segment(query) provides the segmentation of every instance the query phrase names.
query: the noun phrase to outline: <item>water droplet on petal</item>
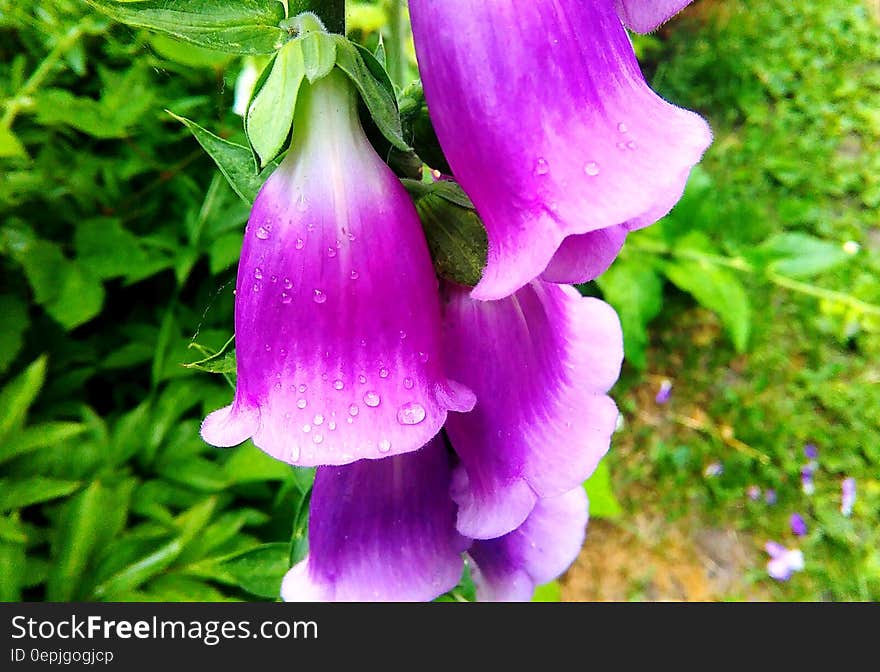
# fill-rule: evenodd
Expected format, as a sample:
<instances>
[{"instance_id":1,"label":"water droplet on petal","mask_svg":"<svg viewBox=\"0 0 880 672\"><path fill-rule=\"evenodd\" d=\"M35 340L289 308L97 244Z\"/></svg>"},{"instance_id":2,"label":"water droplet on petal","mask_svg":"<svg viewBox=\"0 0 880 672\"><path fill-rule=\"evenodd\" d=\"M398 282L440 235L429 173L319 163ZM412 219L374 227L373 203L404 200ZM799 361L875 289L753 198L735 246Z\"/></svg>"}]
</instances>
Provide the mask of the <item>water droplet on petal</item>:
<instances>
[{"instance_id":1,"label":"water droplet on petal","mask_svg":"<svg viewBox=\"0 0 880 672\"><path fill-rule=\"evenodd\" d=\"M290 304L292 301L292 296L287 292L282 292L281 297L281 302L284 304Z\"/></svg>"},{"instance_id":2,"label":"water droplet on petal","mask_svg":"<svg viewBox=\"0 0 880 672\"><path fill-rule=\"evenodd\" d=\"M538 158L535 164L534 174L538 176L546 175L550 170L548 162L543 158Z\"/></svg>"},{"instance_id":3,"label":"water droplet on petal","mask_svg":"<svg viewBox=\"0 0 880 672\"><path fill-rule=\"evenodd\" d=\"M300 398L296 403L297 407L300 409L304 409L307 407L308 403L306 399L302 398Z\"/></svg>"},{"instance_id":4,"label":"water droplet on petal","mask_svg":"<svg viewBox=\"0 0 880 672\"><path fill-rule=\"evenodd\" d=\"M305 393L307 389L307 386L304 384L300 384L298 388L299 392L301 393Z\"/></svg>"},{"instance_id":5,"label":"water droplet on petal","mask_svg":"<svg viewBox=\"0 0 880 672\"><path fill-rule=\"evenodd\" d=\"M279 278L275 275L272 275L270 279L271 282L273 283L277 283L278 279Z\"/></svg>"},{"instance_id":6,"label":"water droplet on petal","mask_svg":"<svg viewBox=\"0 0 880 672\"><path fill-rule=\"evenodd\" d=\"M629 141L626 145L628 149L633 150L637 149L638 144L634 141Z\"/></svg>"},{"instance_id":7,"label":"water droplet on petal","mask_svg":"<svg viewBox=\"0 0 880 672\"><path fill-rule=\"evenodd\" d=\"M263 279L263 273L261 269L257 267L254 271L254 279L259 280Z\"/></svg>"},{"instance_id":8,"label":"water droplet on petal","mask_svg":"<svg viewBox=\"0 0 880 672\"><path fill-rule=\"evenodd\" d=\"M288 451L289 452L288 461L294 463L298 461L300 454L300 448L296 445L291 445Z\"/></svg>"},{"instance_id":9,"label":"water droplet on petal","mask_svg":"<svg viewBox=\"0 0 880 672\"><path fill-rule=\"evenodd\" d=\"M307 424L302 427L302 431L305 433L307 433L311 432L311 425Z\"/></svg>"},{"instance_id":10,"label":"water droplet on petal","mask_svg":"<svg viewBox=\"0 0 880 672\"><path fill-rule=\"evenodd\" d=\"M335 258L337 254L337 249L331 246L332 247L328 247L327 253L328 257L333 258Z\"/></svg>"},{"instance_id":11,"label":"water droplet on petal","mask_svg":"<svg viewBox=\"0 0 880 672\"><path fill-rule=\"evenodd\" d=\"M426 410L422 405L416 402L409 402L400 407L397 414L398 422L403 425L415 425L420 423L426 419Z\"/></svg>"},{"instance_id":12,"label":"water droplet on petal","mask_svg":"<svg viewBox=\"0 0 880 672\"><path fill-rule=\"evenodd\" d=\"M411 378L407 377L403 379L403 386L408 390L413 388L414 384L413 380Z\"/></svg>"},{"instance_id":13,"label":"water droplet on petal","mask_svg":"<svg viewBox=\"0 0 880 672\"><path fill-rule=\"evenodd\" d=\"M313 437L313 442L316 444L321 444L323 441L323 435L319 434L315 434Z\"/></svg>"},{"instance_id":14,"label":"water droplet on petal","mask_svg":"<svg viewBox=\"0 0 880 672\"><path fill-rule=\"evenodd\" d=\"M253 291L255 292L259 292L261 289L261 283L257 282L253 284Z\"/></svg>"},{"instance_id":15,"label":"water droplet on petal","mask_svg":"<svg viewBox=\"0 0 880 672\"><path fill-rule=\"evenodd\" d=\"M338 379L334 381L333 385L334 389L338 390L342 390L344 387L344 383L342 380Z\"/></svg>"},{"instance_id":16,"label":"water droplet on petal","mask_svg":"<svg viewBox=\"0 0 880 672\"><path fill-rule=\"evenodd\" d=\"M290 290L293 286L293 285L292 281L288 278L284 278L283 283L284 288Z\"/></svg>"},{"instance_id":17,"label":"water droplet on petal","mask_svg":"<svg viewBox=\"0 0 880 672\"><path fill-rule=\"evenodd\" d=\"M589 161L584 167L584 171L587 175L592 177L597 176L600 172L600 168L598 163L594 161Z\"/></svg>"},{"instance_id":18,"label":"water droplet on petal","mask_svg":"<svg viewBox=\"0 0 880 672\"><path fill-rule=\"evenodd\" d=\"M624 122L620 122L617 127L618 131L621 133L626 133L628 132L628 128L626 124Z\"/></svg>"},{"instance_id":19,"label":"water droplet on petal","mask_svg":"<svg viewBox=\"0 0 880 672\"><path fill-rule=\"evenodd\" d=\"M356 281L359 277L359 272L356 270L352 270L350 274L351 279Z\"/></svg>"},{"instance_id":20,"label":"water droplet on petal","mask_svg":"<svg viewBox=\"0 0 880 672\"><path fill-rule=\"evenodd\" d=\"M328 428L331 432L332 431L336 430L338 424L334 421L330 421L328 424Z\"/></svg>"},{"instance_id":21,"label":"water droplet on petal","mask_svg":"<svg viewBox=\"0 0 880 672\"><path fill-rule=\"evenodd\" d=\"M379 406L381 402L381 398L375 391L369 391L364 394L363 399L365 404L369 407L374 408Z\"/></svg>"},{"instance_id":22,"label":"water droplet on petal","mask_svg":"<svg viewBox=\"0 0 880 672\"><path fill-rule=\"evenodd\" d=\"M317 426L320 426L324 421L324 416L320 414L317 414L313 419L313 424Z\"/></svg>"},{"instance_id":23,"label":"water droplet on petal","mask_svg":"<svg viewBox=\"0 0 880 672\"><path fill-rule=\"evenodd\" d=\"M265 349L267 352L271 352L272 348L273 347L269 344L266 344L265 347Z\"/></svg>"},{"instance_id":24,"label":"water droplet on petal","mask_svg":"<svg viewBox=\"0 0 880 672\"><path fill-rule=\"evenodd\" d=\"M358 377L358 382L362 384L365 384L367 381L367 379L365 375L361 374Z\"/></svg>"},{"instance_id":25,"label":"water droplet on petal","mask_svg":"<svg viewBox=\"0 0 880 672\"><path fill-rule=\"evenodd\" d=\"M306 202L304 194L301 194L297 202L296 207L299 212L305 212L308 208L307 202Z\"/></svg>"},{"instance_id":26,"label":"water droplet on petal","mask_svg":"<svg viewBox=\"0 0 880 672\"><path fill-rule=\"evenodd\" d=\"M388 378L389 374L389 370L386 368L382 367L379 371L379 377L383 379Z\"/></svg>"},{"instance_id":27,"label":"water droplet on petal","mask_svg":"<svg viewBox=\"0 0 880 672\"><path fill-rule=\"evenodd\" d=\"M326 294L320 289L314 289L313 292L313 298L314 302L318 304L322 304L326 302L327 298Z\"/></svg>"},{"instance_id":28,"label":"water droplet on petal","mask_svg":"<svg viewBox=\"0 0 880 672\"><path fill-rule=\"evenodd\" d=\"M349 407L349 414L353 417L358 415L359 413L359 409L357 405L353 404L352 403Z\"/></svg>"},{"instance_id":29,"label":"water droplet on petal","mask_svg":"<svg viewBox=\"0 0 880 672\"><path fill-rule=\"evenodd\" d=\"M379 442L378 446L379 452L386 453L390 451L391 447L391 443L388 439L384 439Z\"/></svg>"},{"instance_id":30,"label":"water droplet on petal","mask_svg":"<svg viewBox=\"0 0 880 672\"><path fill-rule=\"evenodd\" d=\"M305 245L305 241L301 238L297 238L296 242L295 243L295 247L298 251L303 249Z\"/></svg>"},{"instance_id":31,"label":"water droplet on petal","mask_svg":"<svg viewBox=\"0 0 880 672\"><path fill-rule=\"evenodd\" d=\"M257 239L263 240L267 240L270 236L269 230L265 227L261 226L256 230L255 235Z\"/></svg>"},{"instance_id":32,"label":"water droplet on petal","mask_svg":"<svg viewBox=\"0 0 880 672\"><path fill-rule=\"evenodd\" d=\"M419 358L422 363L427 363L429 360L429 356L427 353L423 352L419 352Z\"/></svg>"},{"instance_id":33,"label":"water droplet on petal","mask_svg":"<svg viewBox=\"0 0 880 672\"><path fill-rule=\"evenodd\" d=\"M405 340L407 338L407 334L406 331L401 330L399 333L400 333L400 338L401 340Z\"/></svg>"}]
</instances>

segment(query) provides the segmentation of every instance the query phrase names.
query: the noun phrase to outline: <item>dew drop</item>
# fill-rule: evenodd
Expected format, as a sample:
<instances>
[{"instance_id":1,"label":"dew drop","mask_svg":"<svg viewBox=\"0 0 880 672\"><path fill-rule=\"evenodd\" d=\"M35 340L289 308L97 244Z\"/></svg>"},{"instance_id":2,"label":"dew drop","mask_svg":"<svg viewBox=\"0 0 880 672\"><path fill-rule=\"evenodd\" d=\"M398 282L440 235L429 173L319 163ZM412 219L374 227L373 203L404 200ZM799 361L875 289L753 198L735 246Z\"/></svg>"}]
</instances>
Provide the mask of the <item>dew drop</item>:
<instances>
[{"instance_id":1,"label":"dew drop","mask_svg":"<svg viewBox=\"0 0 880 672\"><path fill-rule=\"evenodd\" d=\"M280 382L276 382L274 386L274 389L278 391L280 391L282 388L282 383Z\"/></svg>"},{"instance_id":2,"label":"dew drop","mask_svg":"<svg viewBox=\"0 0 880 672\"><path fill-rule=\"evenodd\" d=\"M386 453L390 451L391 447L391 443L388 439L384 439L379 442L378 447L380 453Z\"/></svg>"},{"instance_id":3,"label":"dew drop","mask_svg":"<svg viewBox=\"0 0 880 672\"><path fill-rule=\"evenodd\" d=\"M279 353L282 357L285 357L287 354L287 350L284 348L280 348Z\"/></svg>"},{"instance_id":4,"label":"dew drop","mask_svg":"<svg viewBox=\"0 0 880 672\"><path fill-rule=\"evenodd\" d=\"M314 289L313 292L313 298L314 302L318 304L322 304L326 302L327 298L326 294L320 289Z\"/></svg>"},{"instance_id":5,"label":"dew drop","mask_svg":"<svg viewBox=\"0 0 880 672\"><path fill-rule=\"evenodd\" d=\"M400 334L400 338L401 340L405 340L407 338L407 334L406 331L401 330L399 333Z\"/></svg>"},{"instance_id":6,"label":"dew drop","mask_svg":"<svg viewBox=\"0 0 880 672\"><path fill-rule=\"evenodd\" d=\"M281 297L281 302L284 304L290 304L292 301L292 295L287 292L282 292Z\"/></svg>"},{"instance_id":7,"label":"dew drop","mask_svg":"<svg viewBox=\"0 0 880 672\"><path fill-rule=\"evenodd\" d=\"M634 141L629 141L626 145L628 149L633 150L637 149L638 144Z\"/></svg>"},{"instance_id":8,"label":"dew drop","mask_svg":"<svg viewBox=\"0 0 880 672\"><path fill-rule=\"evenodd\" d=\"M411 378L407 377L403 379L403 386L408 390L413 388L414 384L413 380Z\"/></svg>"},{"instance_id":9,"label":"dew drop","mask_svg":"<svg viewBox=\"0 0 880 672\"><path fill-rule=\"evenodd\" d=\"M323 435L319 434L315 434L313 437L313 442L316 444L321 444L323 441Z\"/></svg>"},{"instance_id":10,"label":"dew drop","mask_svg":"<svg viewBox=\"0 0 880 672\"><path fill-rule=\"evenodd\" d=\"M347 419L347 423L349 424L353 424L353 419L352 417L348 417Z\"/></svg>"},{"instance_id":11,"label":"dew drop","mask_svg":"<svg viewBox=\"0 0 880 672\"><path fill-rule=\"evenodd\" d=\"M297 202L296 207L299 212L305 212L308 208L307 202L306 202L304 194L301 194Z\"/></svg>"},{"instance_id":12,"label":"dew drop","mask_svg":"<svg viewBox=\"0 0 880 672\"><path fill-rule=\"evenodd\" d=\"M277 283L278 279L279 278L275 275L272 275L270 279L271 282L273 283Z\"/></svg>"},{"instance_id":13,"label":"dew drop","mask_svg":"<svg viewBox=\"0 0 880 672\"><path fill-rule=\"evenodd\" d=\"M363 399L365 404L369 407L374 408L380 406L381 400L379 394L373 391L369 391L364 394Z\"/></svg>"},{"instance_id":14,"label":"dew drop","mask_svg":"<svg viewBox=\"0 0 880 672\"><path fill-rule=\"evenodd\" d=\"M584 171L587 175L592 177L597 176L600 172L600 168L598 162L592 161L587 163L584 167Z\"/></svg>"},{"instance_id":15,"label":"dew drop","mask_svg":"<svg viewBox=\"0 0 880 672\"><path fill-rule=\"evenodd\" d=\"M359 272L356 270L352 270L350 274L350 278L353 280L357 280L359 277Z\"/></svg>"},{"instance_id":16,"label":"dew drop","mask_svg":"<svg viewBox=\"0 0 880 672\"><path fill-rule=\"evenodd\" d=\"M337 427L337 423L334 421L330 421L328 424L328 429L331 431L335 431Z\"/></svg>"},{"instance_id":17,"label":"dew drop","mask_svg":"<svg viewBox=\"0 0 880 672\"><path fill-rule=\"evenodd\" d=\"M296 242L295 243L295 247L298 251L303 249L305 245L305 241L301 238L297 238Z\"/></svg>"},{"instance_id":18,"label":"dew drop","mask_svg":"<svg viewBox=\"0 0 880 672\"><path fill-rule=\"evenodd\" d=\"M617 126L617 130L621 133L626 133L628 132L628 128L626 124L624 122L620 122Z\"/></svg>"},{"instance_id":19,"label":"dew drop","mask_svg":"<svg viewBox=\"0 0 880 672\"><path fill-rule=\"evenodd\" d=\"M257 282L253 284L253 291L255 292L259 292L261 289L261 283Z\"/></svg>"},{"instance_id":20,"label":"dew drop","mask_svg":"<svg viewBox=\"0 0 880 672\"><path fill-rule=\"evenodd\" d=\"M535 164L534 174L538 176L546 175L550 170L548 162L543 158L538 158Z\"/></svg>"},{"instance_id":21,"label":"dew drop","mask_svg":"<svg viewBox=\"0 0 880 672\"><path fill-rule=\"evenodd\" d=\"M292 281L288 278L284 278L283 283L284 288L290 290L288 289L292 289L293 285Z\"/></svg>"},{"instance_id":22,"label":"dew drop","mask_svg":"<svg viewBox=\"0 0 880 672\"><path fill-rule=\"evenodd\" d=\"M336 258L337 252L336 248L332 247L328 247L327 253L328 257L332 258Z\"/></svg>"},{"instance_id":23,"label":"dew drop","mask_svg":"<svg viewBox=\"0 0 880 672\"><path fill-rule=\"evenodd\" d=\"M313 419L313 424L317 426L320 426L324 421L324 416L320 414L317 414Z\"/></svg>"},{"instance_id":24,"label":"dew drop","mask_svg":"<svg viewBox=\"0 0 880 672\"><path fill-rule=\"evenodd\" d=\"M357 405L353 404L352 403L349 407L349 412L350 416L354 417L358 415L359 413L359 409ZM349 422L351 422L351 420L349 417Z\"/></svg>"},{"instance_id":25,"label":"dew drop","mask_svg":"<svg viewBox=\"0 0 880 672\"><path fill-rule=\"evenodd\" d=\"M379 377L383 379L384 379L388 378L389 374L389 370L386 368L382 367L379 371Z\"/></svg>"},{"instance_id":26,"label":"dew drop","mask_svg":"<svg viewBox=\"0 0 880 672\"><path fill-rule=\"evenodd\" d=\"M263 279L263 273L261 269L257 267L254 271L254 279L259 280Z\"/></svg>"},{"instance_id":27,"label":"dew drop","mask_svg":"<svg viewBox=\"0 0 880 672\"><path fill-rule=\"evenodd\" d=\"M304 409L307 407L308 403L306 399L302 398L300 398L297 402L296 404L299 409Z\"/></svg>"},{"instance_id":28,"label":"dew drop","mask_svg":"<svg viewBox=\"0 0 880 672\"><path fill-rule=\"evenodd\" d=\"M426 417L426 411L423 406L416 402L409 402L400 407L397 414L398 422L403 425L416 425L424 421Z\"/></svg>"},{"instance_id":29,"label":"dew drop","mask_svg":"<svg viewBox=\"0 0 880 672\"><path fill-rule=\"evenodd\" d=\"M358 377L358 382L362 384L365 384L367 381L366 376L362 374L361 373Z\"/></svg>"},{"instance_id":30,"label":"dew drop","mask_svg":"<svg viewBox=\"0 0 880 672\"><path fill-rule=\"evenodd\" d=\"M298 388L299 392L301 393L305 393L307 389L307 386L304 384L300 384Z\"/></svg>"},{"instance_id":31,"label":"dew drop","mask_svg":"<svg viewBox=\"0 0 880 672\"><path fill-rule=\"evenodd\" d=\"M427 363L429 360L429 356L427 353L423 352L419 352L419 358L422 363Z\"/></svg>"},{"instance_id":32,"label":"dew drop","mask_svg":"<svg viewBox=\"0 0 880 672\"><path fill-rule=\"evenodd\" d=\"M269 230L266 227L260 226L255 233L256 238L263 240L267 240L270 236Z\"/></svg>"},{"instance_id":33,"label":"dew drop","mask_svg":"<svg viewBox=\"0 0 880 672\"><path fill-rule=\"evenodd\" d=\"M269 344L266 344L265 347L265 349L267 352L271 352L272 348L273 347Z\"/></svg>"},{"instance_id":34,"label":"dew drop","mask_svg":"<svg viewBox=\"0 0 880 672\"><path fill-rule=\"evenodd\" d=\"M338 379L334 381L333 385L334 389L338 390L342 390L344 387L344 383L342 380Z\"/></svg>"},{"instance_id":35,"label":"dew drop","mask_svg":"<svg viewBox=\"0 0 880 672\"><path fill-rule=\"evenodd\" d=\"M307 424L302 427L302 431L305 433L310 433L312 428L311 425Z\"/></svg>"},{"instance_id":36,"label":"dew drop","mask_svg":"<svg viewBox=\"0 0 880 672\"><path fill-rule=\"evenodd\" d=\"M289 449L289 462L294 463L298 461L300 456L300 448L296 445L292 445Z\"/></svg>"}]
</instances>

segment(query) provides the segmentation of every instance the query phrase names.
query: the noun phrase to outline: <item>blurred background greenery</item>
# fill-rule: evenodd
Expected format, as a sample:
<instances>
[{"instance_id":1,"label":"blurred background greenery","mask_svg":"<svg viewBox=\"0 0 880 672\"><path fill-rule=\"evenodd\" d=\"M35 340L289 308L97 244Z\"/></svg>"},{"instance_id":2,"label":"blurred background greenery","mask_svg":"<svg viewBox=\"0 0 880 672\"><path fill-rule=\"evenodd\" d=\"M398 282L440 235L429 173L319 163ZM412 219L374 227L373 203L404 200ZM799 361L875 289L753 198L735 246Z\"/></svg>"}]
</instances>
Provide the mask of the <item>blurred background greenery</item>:
<instances>
[{"instance_id":1,"label":"blurred background greenery","mask_svg":"<svg viewBox=\"0 0 880 672\"><path fill-rule=\"evenodd\" d=\"M708 117L716 138L678 207L661 223L631 236L622 256L601 280L581 289L613 302L626 327L627 364L615 394L624 418L608 457L589 484L594 515L583 555L560 583L541 592L544 599L880 600L880 279L880 12L874 0L699 0L655 35L634 38L647 78L662 96ZM303 553L310 474L275 462L250 445L221 451L203 444L197 430L204 413L229 402L229 381L186 366L223 347L231 333L235 267L247 211L185 128L163 110L185 115L224 137L242 140L241 120L232 109L242 61L110 22L76 0L37 4L0 1L0 376L0 600L183 600L276 599L282 573ZM395 83L406 84L416 75L413 53L393 2L350 2L349 34L373 48L382 34ZM803 551L806 567L783 584L767 577L763 545L769 539ZM858 495L852 515L841 513L841 480L855 477ZM806 443L818 446L812 493L802 485ZM797 537L789 527L792 512L804 517L809 531ZM669 401L657 403L657 391L671 384Z\"/></svg>"}]
</instances>

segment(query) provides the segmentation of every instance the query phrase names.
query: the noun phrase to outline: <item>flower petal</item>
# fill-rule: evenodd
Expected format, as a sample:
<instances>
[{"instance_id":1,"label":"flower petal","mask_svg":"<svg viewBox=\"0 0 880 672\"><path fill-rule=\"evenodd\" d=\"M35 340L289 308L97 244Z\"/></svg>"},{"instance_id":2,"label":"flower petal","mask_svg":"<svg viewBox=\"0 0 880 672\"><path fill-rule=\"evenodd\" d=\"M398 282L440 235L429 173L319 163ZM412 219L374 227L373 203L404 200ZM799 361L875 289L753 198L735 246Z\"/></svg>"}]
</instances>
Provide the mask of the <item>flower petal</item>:
<instances>
[{"instance_id":1,"label":"flower petal","mask_svg":"<svg viewBox=\"0 0 880 672\"><path fill-rule=\"evenodd\" d=\"M479 601L525 601L530 600L536 586L549 582L564 572L577 557L583 544L588 517L588 503L584 488L578 487L560 496L539 500L528 519L516 530L500 538L474 542L468 552L476 565L472 573Z\"/></svg>"},{"instance_id":2,"label":"flower petal","mask_svg":"<svg viewBox=\"0 0 880 672\"><path fill-rule=\"evenodd\" d=\"M639 33L647 33L653 31L692 2L692 0L615 0L615 6L622 22L629 28Z\"/></svg>"},{"instance_id":3,"label":"flower petal","mask_svg":"<svg viewBox=\"0 0 880 672\"><path fill-rule=\"evenodd\" d=\"M470 542L456 533L454 504L449 497L450 455L439 437L417 452L377 461L365 460L341 467L318 468L311 501L308 557L289 571L282 584L282 598L287 601L421 601L433 599L454 587L460 579L463 566L461 553Z\"/></svg>"},{"instance_id":4,"label":"flower petal","mask_svg":"<svg viewBox=\"0 0 880 672\"><path fill-rule=\"evenodd\" d=\"M471 391L446 379L441 359L440 312L435 275L417 213L403 186L369 145L358 120L354 92L344 76L333 73L300 93L293 147L279 168L271 175L256 199L246 232L238 274L235 317L238 376L234 402L228 410L210 415L203 424L202 437L216 445L233 445L252 435L255 445L276 458L298 465L344 464L363 458L377 458L419 449L441 429L449 410L467 411L475 403Z\"/></svg>"},{"instance_id":5,"label":"flower petal","mask_svg":"<svg viewBox=\"0 0 880 672\"><path fill-rule=\"evenodd\" d=\"M644 219L663 215L680 196L689 171L712 140L708 126L699 116L666 103L646 85L612 0L538 0L456 1L411 0L410 7L417 53L428 106L439 139L457 180L473 201L487 228L489 244L488 264L473 296L482 300L504 298L545 271L565 238L622 225L632 228L651 223ZM588 253L578 275L584 278L609 261Z\"/></svg>"},{"instance_id":6,"label":"flower petal","mask_svg":"<svg viewBox=\"0 0 880 672\"><path fill-rule=\"evenodd\" d=\"M535 281L507 299L485 303L472 299L465 288L449 285L444 318L446 357L450 372L477 392L478 403L471 413L448 417L446 429L453 447L461 460L451 493L459 506L458 529L464 535L478 539L493 538L509 532L523 522L539 497L558 496L586 480L608 448L618 415L615 404L606 394L619 375L623 355L621 328L616 314L608 305L596 299L581 297L574 288Z\"/></svg>"}]
</instances>

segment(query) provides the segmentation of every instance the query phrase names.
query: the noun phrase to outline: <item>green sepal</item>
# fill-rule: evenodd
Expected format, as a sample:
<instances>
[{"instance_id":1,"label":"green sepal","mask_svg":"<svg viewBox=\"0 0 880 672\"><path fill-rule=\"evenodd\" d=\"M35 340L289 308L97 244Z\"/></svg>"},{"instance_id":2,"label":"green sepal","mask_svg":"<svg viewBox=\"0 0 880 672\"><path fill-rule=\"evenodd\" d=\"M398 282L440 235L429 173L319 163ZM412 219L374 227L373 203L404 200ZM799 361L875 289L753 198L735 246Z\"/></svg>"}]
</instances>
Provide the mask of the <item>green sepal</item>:
<instances>
[{"instance_id":1,"label":"green sepal","mask_svg":"<svg viewBox=\"0 0 880 672\"><path fill-rule=\"evenodd\" d=\"M450 176L452 171L444 154L429 116L421 82L417 80L408 86L400 96L400 116L404 138L413 148L416 153L428 166Z\"/></svg>"},{"instance_id":2,"label":"green sepal","mask_svg":"<svg viewBox=\"0 0 880 672\"><path fill-rule=\"evenodd\" d=\"M442 278L467 286L474 286L480 281L487 258L487 234L480 219L468 197L454 181L442 181L428 183L402 180L413 198L422 223L434 263L436 273Z\"/></svg>"},{"instance_id":3,"label":"green sepal","mask_svg":"<svg viewBox=\"0 0 880 672\"><path fill-rule=\"evenodd\" d=\"M114 20L136 27L158 31L205 48L229 53L248 54L268 54L278 50L288 37L287 32L280 28L279 24L284 18L284 9L282 3L263 0L140 0L121 2L113 0L85 0L88 4Z\"/></svg>"}]
</instances>

